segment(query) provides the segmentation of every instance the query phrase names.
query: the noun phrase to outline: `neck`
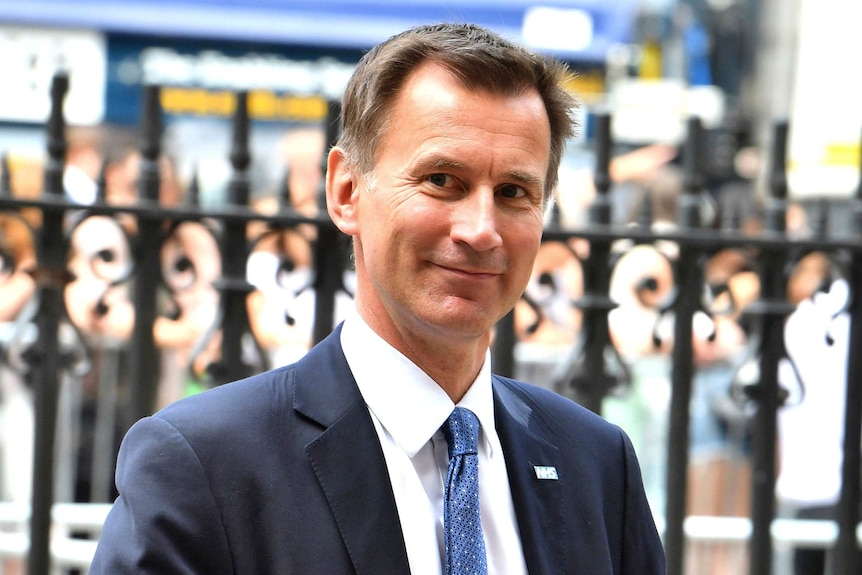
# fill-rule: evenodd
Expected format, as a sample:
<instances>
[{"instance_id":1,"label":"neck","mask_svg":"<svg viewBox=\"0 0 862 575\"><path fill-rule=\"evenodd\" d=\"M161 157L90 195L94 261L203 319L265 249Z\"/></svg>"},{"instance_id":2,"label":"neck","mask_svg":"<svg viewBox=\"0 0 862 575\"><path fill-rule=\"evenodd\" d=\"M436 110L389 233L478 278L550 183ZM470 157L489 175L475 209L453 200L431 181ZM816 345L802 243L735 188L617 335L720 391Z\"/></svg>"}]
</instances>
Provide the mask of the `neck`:
<instances>
[{"instance_id":1,"label":"neck","mask_svg":"<svg viewBox=\"0 0 862 575\"><path fill-rule=\"evenodd\" d=\"M447 345L434 348L423 341L411 349L411 342L405 341L407 348L396 347L400 351L435 381L447 394L456 405L461 400L477 377L485 360L487 349L487 344L483 346L469 346Z\"/></svg>"},{"instance_id":2,"label":"neck","mask_svg":"<svg viewBox=\"0 0 862 575\"><path fill-rule=\"evenodd\" d=\"M473 383L483 366L490 341L490 332L479 337L453 337L449 334L438 334L432 329L412 329L403 325L397 326L389 321L383 321L371 310L358 305L358 311L367 324L386 341L421 369L443 389L454 403L458 403Z\"/></svg>"}]
</instances>

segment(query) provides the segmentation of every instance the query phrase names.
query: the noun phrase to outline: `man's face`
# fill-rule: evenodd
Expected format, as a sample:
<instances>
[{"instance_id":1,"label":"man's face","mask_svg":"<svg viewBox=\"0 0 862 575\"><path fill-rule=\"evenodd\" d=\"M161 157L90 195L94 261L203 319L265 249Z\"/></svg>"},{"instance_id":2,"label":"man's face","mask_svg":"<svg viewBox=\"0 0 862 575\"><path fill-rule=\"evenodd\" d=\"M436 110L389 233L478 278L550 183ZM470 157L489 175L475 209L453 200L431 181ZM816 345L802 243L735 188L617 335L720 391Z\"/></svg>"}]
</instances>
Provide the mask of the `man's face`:
<instances>
[{"instance_id":1,"label":"man's face","mask_svg":"<svg viewBox=\"0 0 862 575\"><path fill-rule=\"evenodd\" d=\"M435 65L426 65L413 72L396 99L384 134L379 143L370 179L355 176L355 228L346 231L354 235L358 284L357 304L365 319L380 330L396 330L401 337L443 338L447 340L488 338L493 325L513 307L528 281L542 234L543 194L549 162L550 128L540 95L533 91L513 98L466 90L445 70Z\"/></svg>"}]
</instances>

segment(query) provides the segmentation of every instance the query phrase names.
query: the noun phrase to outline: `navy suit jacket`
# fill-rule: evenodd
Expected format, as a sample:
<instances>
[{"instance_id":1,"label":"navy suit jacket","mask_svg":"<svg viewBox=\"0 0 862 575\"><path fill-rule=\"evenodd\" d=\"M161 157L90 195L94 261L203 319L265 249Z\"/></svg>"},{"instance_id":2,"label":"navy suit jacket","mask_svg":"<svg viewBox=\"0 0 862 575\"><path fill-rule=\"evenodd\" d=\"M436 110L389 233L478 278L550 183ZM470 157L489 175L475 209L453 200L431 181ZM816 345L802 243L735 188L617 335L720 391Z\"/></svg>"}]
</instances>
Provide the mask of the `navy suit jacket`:
<instances>
[{"instance_id":1,"label":"navy suit jacket","mask_svg":"<svg viewBox=\"0 0 862 575\"><path fill-rule=\"evenodd\" d=\"M409 566L398 514L378 436L341 349L338 329L297 363L218 388L178 402L132 426L120 450L116 478L119 495L105 523L89 574L94 575L195 573L208 575L315 574L407 574ZM527 567L531 574L598 574L657 575L665 573L663 551L644 492L638 463L630 441L619 428L563 397L542 388L493 376L496 427L503 447ZM555 467L558 479L539 479L534 466Z\"/></svg>"}]
</instances>

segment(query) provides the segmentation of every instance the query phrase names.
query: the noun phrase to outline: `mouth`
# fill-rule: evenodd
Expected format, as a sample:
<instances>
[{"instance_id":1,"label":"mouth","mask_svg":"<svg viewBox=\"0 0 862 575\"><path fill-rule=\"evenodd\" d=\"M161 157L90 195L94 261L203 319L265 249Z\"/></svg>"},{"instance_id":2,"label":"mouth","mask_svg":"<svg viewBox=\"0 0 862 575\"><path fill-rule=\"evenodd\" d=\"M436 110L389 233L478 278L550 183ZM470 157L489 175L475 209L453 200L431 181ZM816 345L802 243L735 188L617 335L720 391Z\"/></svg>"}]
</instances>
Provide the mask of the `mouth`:
<instances>
[{"instance_id":1,"label":"mouth","mask_svg":"<svg viewBox=\"0 0 862 575\"><path fill-rule=\"evenodd\" d=\"M435 266L449 273L462 277L478 280L496 278L503 273L495 269L480 268L469 266L453 264L435 263Z\"/></svg>"}]
</instances>

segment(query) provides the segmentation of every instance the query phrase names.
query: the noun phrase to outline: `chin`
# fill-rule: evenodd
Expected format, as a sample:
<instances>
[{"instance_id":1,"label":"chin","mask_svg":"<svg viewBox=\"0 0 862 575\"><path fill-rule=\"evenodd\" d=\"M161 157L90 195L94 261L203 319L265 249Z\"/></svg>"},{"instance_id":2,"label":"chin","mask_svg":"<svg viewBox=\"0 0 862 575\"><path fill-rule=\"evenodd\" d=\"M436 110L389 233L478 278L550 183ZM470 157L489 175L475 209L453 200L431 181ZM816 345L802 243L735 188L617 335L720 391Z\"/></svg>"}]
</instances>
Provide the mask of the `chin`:
<instances>
[{"instance_id":1,"label":"chin","mask_svg":"<svg viewBox=\"0 0 862 575\"><path fill-rule=\"evenodd\" d=\"M489 336L495 322L491 322L487 318L483 318L472 316L466 316L462 314L451 314L441 313L440 309L435 314L432 310L431 316L427 322L441 332L446 334L451 337L470 339L474 339Z\"/></svg>"}]
</instances>

